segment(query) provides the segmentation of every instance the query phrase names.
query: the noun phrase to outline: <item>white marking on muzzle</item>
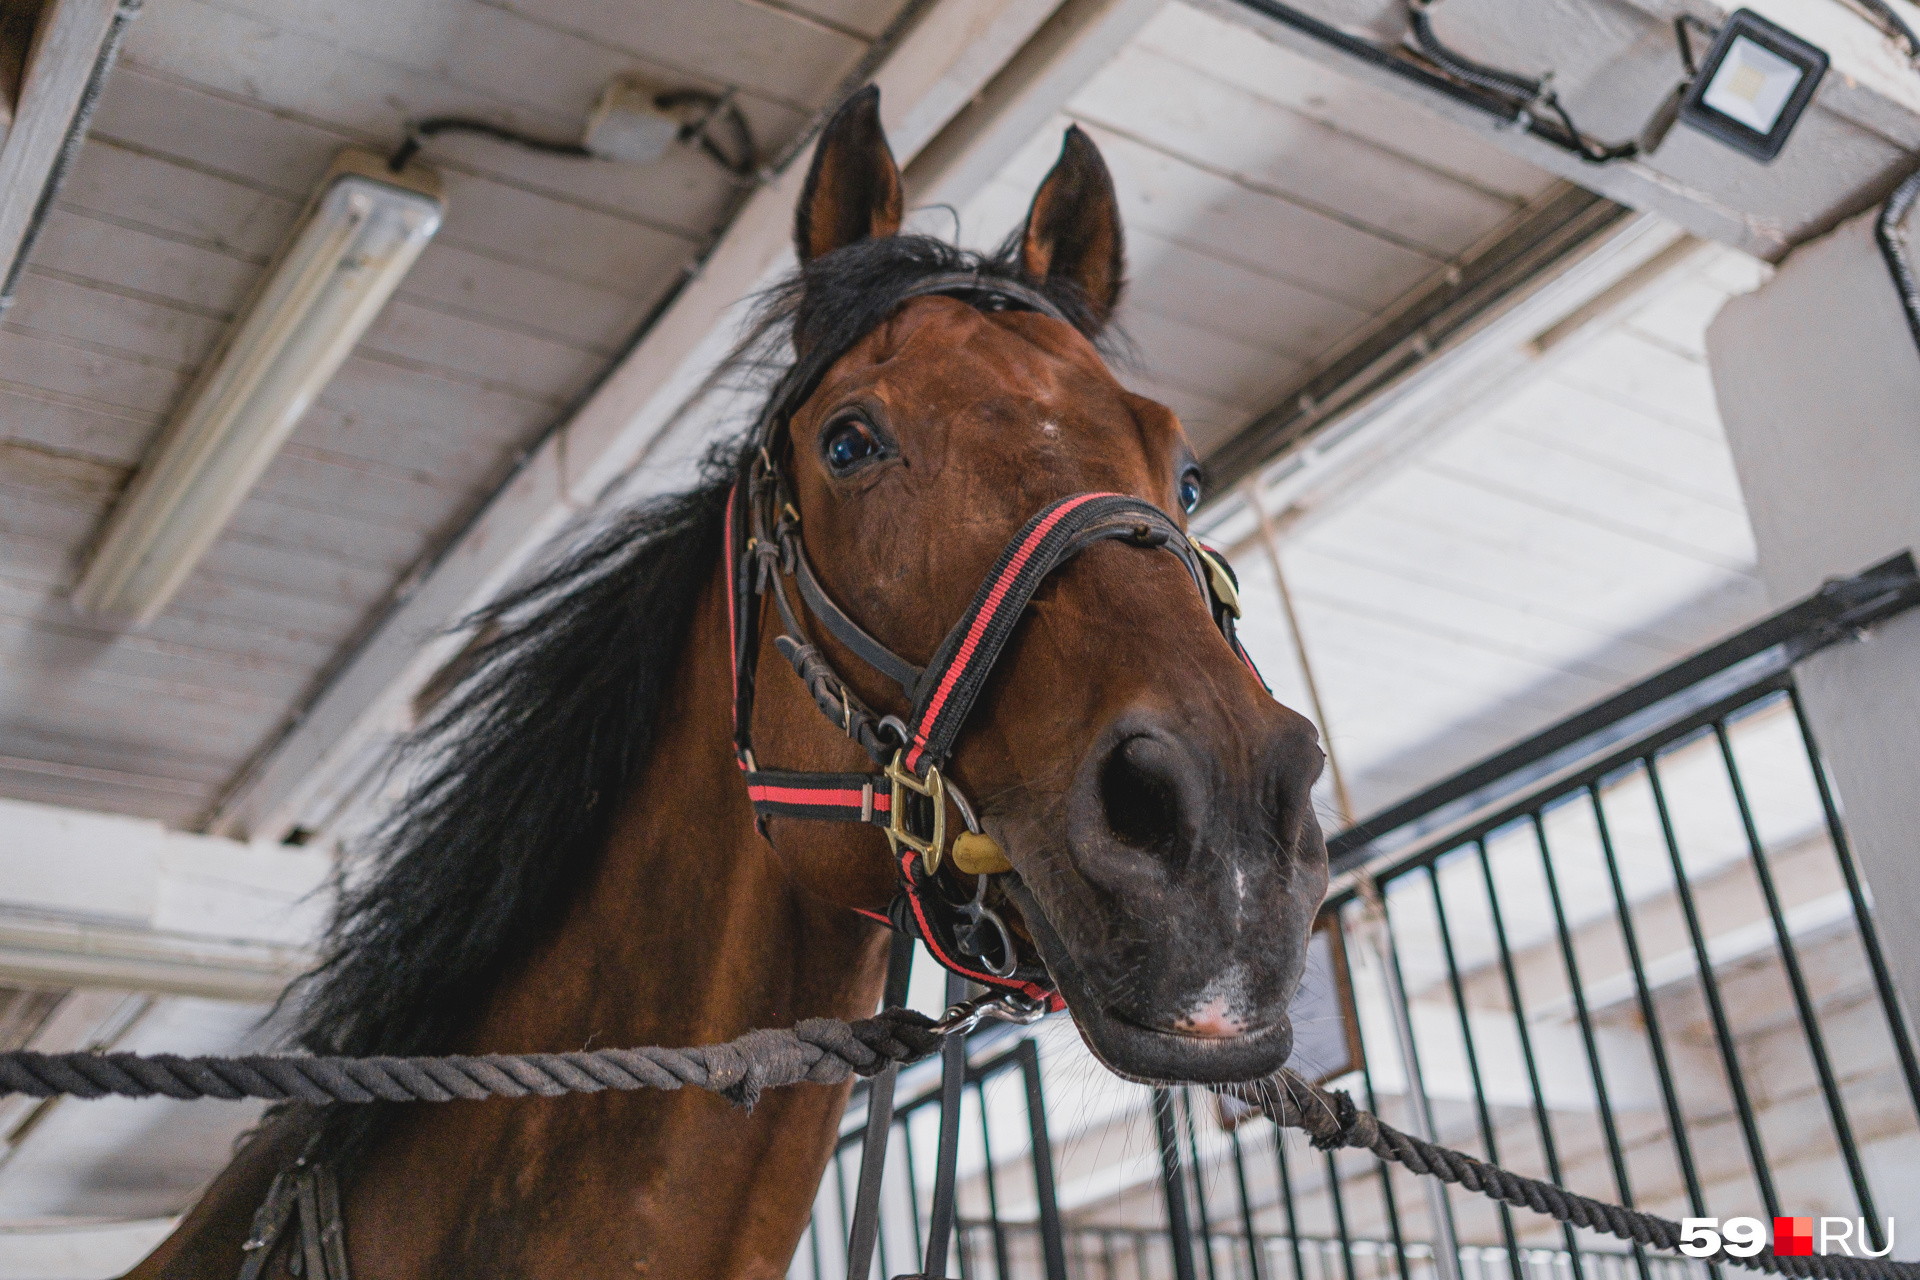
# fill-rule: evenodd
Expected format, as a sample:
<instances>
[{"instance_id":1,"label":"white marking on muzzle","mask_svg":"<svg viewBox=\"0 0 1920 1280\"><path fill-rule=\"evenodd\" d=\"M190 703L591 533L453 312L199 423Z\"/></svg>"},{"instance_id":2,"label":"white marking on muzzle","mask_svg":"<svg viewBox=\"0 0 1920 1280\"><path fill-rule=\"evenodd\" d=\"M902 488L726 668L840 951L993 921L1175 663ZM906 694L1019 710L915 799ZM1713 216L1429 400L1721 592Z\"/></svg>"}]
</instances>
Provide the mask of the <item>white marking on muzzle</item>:
<instances>
[{"instance_id":1,"label":"white marking on muzzle","mask_svg":"<svg viewBox=\"0 0 1920 1280\"><path fill-rule=\"evenodd\" d=\"M1236 963L1210 981L1202 990L1194 1008L1175 1023L1179 1030L1207 1038L1229 1038L1243 1034L1248 1024L1243 1012L1246 1004L1247 976L1244 965Z\"/></svg>"}]
</instances>

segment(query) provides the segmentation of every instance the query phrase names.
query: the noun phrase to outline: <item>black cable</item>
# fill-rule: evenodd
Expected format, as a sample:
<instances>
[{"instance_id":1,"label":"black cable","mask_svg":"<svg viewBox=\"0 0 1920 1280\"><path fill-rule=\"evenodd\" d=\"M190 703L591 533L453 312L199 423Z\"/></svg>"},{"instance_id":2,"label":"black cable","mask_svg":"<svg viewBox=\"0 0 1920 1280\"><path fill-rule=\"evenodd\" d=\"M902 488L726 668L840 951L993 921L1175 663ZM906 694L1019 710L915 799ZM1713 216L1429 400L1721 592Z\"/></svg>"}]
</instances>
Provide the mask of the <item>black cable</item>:
<instances>
[{"instance_id":1,"label":"black cable","mask_svg":"<svg viewBox=\"0 0 1920 1280\"><path fill-rule=\"evenodd\" d=\"M442 133L459 132L486 136L539 153L579 158L592 156L592 152L579 143L557 142L532 136L482 120L462 117L432 117L408 124L407 137L388 161L389 170L398 173L421 149L427 140Z\"/></svg>"},{"instance_id":2,"label":"black cable","mask_svg":"<svg viewBox=\"0 0 1920 1280\"><path fill-rule=\"evenodd\" d=\"M1433 29L1427 11L1433 0L1404 0L1407 17L1413 35L1422 52L1437 66L1457 79L1495 93L1512 97L1520 110L1531 114L1541 107L1557 116L1574 144L1569 148L1589 163L1607 163L1639 154L1640 148L1636 139L1609 145L1592 140L1577 127L1571 115L1550 86L1550 74L1536 78L1498 69L1466 57L1444 44Z\"/></svg>"},{"instance_id":3,"label":"black cable","mask_svg":"<svg viewBox=\"0 0 1920 1280\"><path fill-rule=\"evenodd\" d=\"M1876 238L1902 303L1907 322L1916 344L1920 349L1920 289L1907 245L1904 224L1920 197L1920 170L1916 170L1899 185L1889 197L1876 223Z\"/></svg>"},{"instance_id":4,"label":"black cable","mask_svg":"<svg viewBox=\"0 0 1920 1280\"><path fill-rule=\"evenodd\" d=\"M1406 0L1407 17L1415 39L1430 60L1457 78L1495 92L1517 95L1529 101L1539 99L1546 90L1545 81L1498 69L1468 58L1448 48L1434 32L1427 12L1432 0Z\"/></svg>"},{"instance_id":5,"label":"black cable","mask_svg":"<svg viewBox=\"0 0 1920 1280\"><path fill-rule=\"evenodd\" d=\"M1920 64L1920 37L1900 16L1886 0L1851 0L1852 4L1873 16L1888 33L1906 42L1909 58Z\"/></svg>"},{"instance_id":6,"label":"black cable","mask_svg":"<svg viewBox=\"0 0 1920 1280\"><path fill-rule=\"evenodd\" d=\"M1593 163L1602 163L1638 153L1635 142L1605 147L1590 141L1573 128L1557 102L1539 102L1550 109L1546 115L1535 109L1536 100L1514 91L1493 89L1446 72L1442 65L1396 49L1385 48L1353 35L1278 0L1234 0L1238 4L1379 69L1401 77L1480 112Z\"/></svg>"},{"instance_id":7,"label":"black cable","mask_svg":"<svg viewBox=\"0 0 1920 1280\"><path fill-rule=\"evenodd\" d=\"M757 150L749 121L734 101L732 91L718 95L699 90L680 90L663 93L654 99L654 105L665 112L688 107L701 107L704 114L681 125L677 140L692 145L737 178L752 179L756 174ZM466 117L446 116L429 118L409 123L407 137L388 160L389 171L400 172L420 151L429 139L443 133L466 133L485 136L538 153L574 158L593 158L596 153L582 143L556 141L523 133L485 120ZM710 130L717 119L724 119L732 135L730 151L714 141Z\"/></svg>"},{"instance_id":8,"label":"black cable","mask_svg":"<svg viewBox=\"0 0 1920 1280\"><path fill-rule=\"evenodd\" d=\"M757 149L749 122L735 101L730 88L725 94L717 95L698 90L681 90L660 94L654 104L665 111L687 106L698 106L705 109L701 118L682 126L680 141L696 143L704 153L735 175L748 179L756 175ZM734 152L730 155L714 141L709 131L716 116L724 116L733 134Z\"/></svg>"}]
</instances>

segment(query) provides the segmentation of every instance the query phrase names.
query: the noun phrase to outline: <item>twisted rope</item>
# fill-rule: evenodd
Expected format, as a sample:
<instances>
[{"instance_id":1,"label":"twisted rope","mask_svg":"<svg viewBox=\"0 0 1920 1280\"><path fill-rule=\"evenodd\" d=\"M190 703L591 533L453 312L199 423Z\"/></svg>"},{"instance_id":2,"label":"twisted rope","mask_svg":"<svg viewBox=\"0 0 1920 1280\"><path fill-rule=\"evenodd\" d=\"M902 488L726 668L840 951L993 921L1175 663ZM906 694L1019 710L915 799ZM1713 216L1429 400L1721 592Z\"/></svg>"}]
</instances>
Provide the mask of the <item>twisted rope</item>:
<instances>
[{"instance_id":1,"label":"twisted rope","mask_svg":"<svg viewBox=\"0 0 1920 1280\"><path fill-rule=\"evenodd\" d=\"M943 1038L923 1014L891 1008L873 1018L850 1023L829 1019L807 1019L790 1030L756 1030L725 1044L682 1049L650 1048L554 1054L357 1058L281 1055L228 1058L163 1055L11 1052L0 1055L0 1096L147 1097L292 1100L315 1104L455 1100L691 1086L707 1089L751 1108L764 1090L803 1082L834 1084L930 1056ZM1593 1199L1408 1135L1356 1106L1347 1092L1322 1089L1284 1070L1267 1086L1233 1091L1284 1127L1301 1129L1319 1150L1352 1148L1497 1200L1646 1247L1678 1253L1680 1224L1662 1217ZM1730 1255L1723 1249L1700 1260L1808 1280L1920 1280L1920 1264L1841 1256Z\"/></svg>"},{"instance_id":2,"label":"twisted rope","mask_svg":"<svg viewBox=\"0 0 1920 1280\"><path fill-rule=\"evenodd\" d=\"M682 1049L649 1048L554 1054L358 1058L286 1055L191 1057L168 1055L12 1052L0 1055L0 1095L99 1097L103 1096L291 1100L314 1104L455 1100L692 1086L713 1091L750 1108L764 1089L805 1082L836 1085L852 1075L871 1076L891 1064L915 1061L936 1051L941 1038L923 1014L893 1008L874 1018L851 1023L810 1018L790 1030L756 1030L725 1044Z\"/></svg>"},{"instance_id":3,"label":"twisted rope","mask_svg":"<svg viewBox=\"0 0 1920 1280\"><path fill-rule=\"evenodd\" d=\"M1280 1087L1237 1094L1283 1126L1302 1129L1317 1149L1352 1148L1369 1151L1381 1160L1396 1162L1418 1175L1433 1177L1505 1203L1643 1246L1678 1253L1682 1234L1678 1222L1587 1197L1406 1134L1358 1107L1345 1091L1323 1089L1284 1069L1273 1081ZM1723 1248L1697 1260L1788 1276L1826 1280L1920 1280L1920 1264L1844 1256L1779 1256L1769 1246L1749 1258L1731 1255Z\"/></svg>"}]
</instances>

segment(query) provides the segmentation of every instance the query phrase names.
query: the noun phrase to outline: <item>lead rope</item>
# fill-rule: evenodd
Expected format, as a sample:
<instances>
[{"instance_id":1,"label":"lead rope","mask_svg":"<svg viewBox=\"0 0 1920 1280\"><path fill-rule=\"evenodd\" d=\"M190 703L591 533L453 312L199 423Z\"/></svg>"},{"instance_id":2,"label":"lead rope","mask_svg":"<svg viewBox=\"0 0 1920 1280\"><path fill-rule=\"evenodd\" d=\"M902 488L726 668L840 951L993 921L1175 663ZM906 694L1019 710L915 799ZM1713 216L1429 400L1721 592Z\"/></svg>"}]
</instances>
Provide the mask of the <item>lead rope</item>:
<instances>
[{"instance_id":1,"label":"lead rope","mask_svg":"<svg viewBox=\"0 0 1920 1280\"><path fill-rule=\"evenodd\" d=\"M923 1059L943 1047L948 1055L942 1095L956 1097L964 1077L964 1034L987 1017L1024 1018L998 996L960 1002L938 1021L899 1007L855 1023L813 1018L788 1031L755 1031L725 1044L686 1049L601 1050L584 1053L352 1059L297 1056L220 1057L15 1051L0 1055L0 1094L243 1099L308 1102L443 1101L460 1098L545 1096L616 1089L703 1087L750 1107L762 1089L809 1081L829 1085ZM1302 1129L1318 1150L1359 1149L1426 1176L1586 1229L1651 1248L1678 1252L1681 1226L1672 1220L1596 1200L1403 1133L1358 1107L1345 1091L1324 1089L1284 1069L1268 1080L1229 1090L1285 1127ZM1723 1248L1697 1261L1816 1280L1920 1280L1920 1264L1846 1256L1780 1257L1767 1248L1751 1258L1731 1255ZM286 1205L306 1200L297 1162ZM310 1183L317 1208L327 1181L316 1171ZM309 1218L324 1250L325 1213ZM926 1268L931 1275L944 1274L944 1253ZM344 1276L322 1273L307 1280L345 1280Z\"/></svg>"}]
</instances>

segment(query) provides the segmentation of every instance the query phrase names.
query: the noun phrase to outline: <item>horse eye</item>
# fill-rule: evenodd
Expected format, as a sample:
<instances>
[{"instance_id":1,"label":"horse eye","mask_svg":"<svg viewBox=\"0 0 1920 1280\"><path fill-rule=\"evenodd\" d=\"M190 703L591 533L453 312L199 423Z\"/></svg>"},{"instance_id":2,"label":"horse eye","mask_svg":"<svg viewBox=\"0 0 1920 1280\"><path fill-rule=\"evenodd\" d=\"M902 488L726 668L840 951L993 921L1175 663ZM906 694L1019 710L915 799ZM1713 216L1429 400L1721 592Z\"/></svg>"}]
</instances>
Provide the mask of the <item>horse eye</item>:
<instances>
[{"instance_id":1,"label":"horse eye","mask_svg":"<svg viewBox=\"0 0 1920 1280\"><path fill-rule=\"evenodd\" d=\"M830 428L823 445L823 450L830 469L837 475L845 474L861 463L882 453L883 447L863 421L848 417Z\"/></svg>"},{"instance_id":2,"label":"horse eye","mask_svg":"<svg viewBox=\"0 0 1920 1280\"><path fill-rule=\"evenodd\" d=\"M1196 510L1201 500L1202 494L1200 479L1197 473L1191 471L1183 475L1179 484L1178 495L1181 506L1189 515Z\"/></svg>"}]
</instances>

